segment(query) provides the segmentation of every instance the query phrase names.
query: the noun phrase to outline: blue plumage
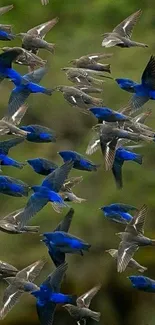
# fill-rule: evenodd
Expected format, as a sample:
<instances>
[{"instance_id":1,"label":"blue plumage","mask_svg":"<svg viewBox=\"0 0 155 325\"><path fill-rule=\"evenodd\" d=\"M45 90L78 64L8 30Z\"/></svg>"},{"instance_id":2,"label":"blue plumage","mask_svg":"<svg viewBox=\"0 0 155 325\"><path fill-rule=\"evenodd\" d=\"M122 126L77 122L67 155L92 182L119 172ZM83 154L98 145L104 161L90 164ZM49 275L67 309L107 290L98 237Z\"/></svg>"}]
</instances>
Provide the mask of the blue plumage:
<instances>
[{"instance_id":1,"label":"blue plumage","mask_svg":"<svg viewBox=\"0 0 155 325\"><path fill-rule=\"evenodd\" d=\"M0 191L1 193L13 196L20 197L24 196L28 196L28 194L30 187L25 183L17 179L11 177L5 176L0 176Z\"/></svg>"},{"instance_id":2,"label":"blue plumage","mask_svg":"<svg viewBox=\"0 0 155 325\"><path fill-rule=\"evenodd\" d=\"M109 219L110 220L120 223L126 224L130 222L132 219L131 213L130 215L128 212L128 211L133 210L133 211L138 209L134 207L129 205L118 203L114 203L116 204L111 204L107 206L102 207L101 209L104 213L105 217Z\"/></svg>"},{"instance_id":3,"label":"blue plumage","mask_svg":"<svg viewBox=\"0 0 155 325\"><path fill-rule=\"evenodd\" d=\"M29 132L26 137L27 140L31 142L42 143L54 142L56 141L56 137L54 132L53 130L43 126L37 125L26 125L28 126L23 126L19 128L25 131Z\"/></svg>"},{"instance_id":4,"label":"blue plumage","mask_svg":"<svg viewBox=\"0 0 155 325\"><path fill-rule=\"evenodd\" d=\"M132 284L133 288L147 292L155 292L155 280L152 279L144 276L129 276L129 278Z\"/></svg>"},{"instance_id":5,"label":"blue plumage","mask_svg":"<svg viewBox=\"0 0 155 325\"><path fill-rule=\"evenodd\" d=\"M29 164L33 169L36 173L43 175L48 175L58 167L58 165L57 165L51 161L44 158L36 158L34 159L28 159L27 161Z\"/></svg>"},{"instance_id":6,"label":"blue plumage","mask_svg":"<svg viewBox=\"0 0 155 325\"><path fill-rule=\"evenodd\" d=\"M68 150L69 151L60 151L59 153L62 158L64 161L65 162L70 160L74 162L73 168L81 170L90 171L97 171L97 169L99 166L88 160L85 157L78 153L77 152Z\"/></svg>"},{"instance_id":7,"label":"blue plumage","mask_svg":"<svg viewBox=\"0 0 155 325\"><path fill-rule=\"evenodd\" d=\"M123 114L122 114L118 112L116 112L109 108L105 107L94 107L89 109L95 116L98 120L99 123L102 123L103 121L110 122L125 121L129 119L128 117Z\"/></svg>"}]
</instances>

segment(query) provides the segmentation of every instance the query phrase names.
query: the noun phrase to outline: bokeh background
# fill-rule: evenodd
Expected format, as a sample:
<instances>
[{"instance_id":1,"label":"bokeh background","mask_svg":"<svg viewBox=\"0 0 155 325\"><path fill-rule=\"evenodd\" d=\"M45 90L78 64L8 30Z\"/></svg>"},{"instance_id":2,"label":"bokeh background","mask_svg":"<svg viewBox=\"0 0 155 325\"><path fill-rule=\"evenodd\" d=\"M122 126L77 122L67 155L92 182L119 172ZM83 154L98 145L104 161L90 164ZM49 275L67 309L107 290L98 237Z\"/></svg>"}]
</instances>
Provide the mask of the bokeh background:
<instances>
[{"instance_id":1,"label":"bokeh background","mask_svg":"<svg viewBox=\"0 0 155 325\"><path fill-rule=\"evenodd\" d=\"M83 205L72 204L75 210L75 214L70 230L72 234L79 236L93 245L89 253L84 256L68 256L69 267L66 278L62 287L63 292L80 295L98 283L102 283L102 288L92 303L92 309L101 311L102 314L100 324L110 325L155 324L155 294L149 294L132 289L127 277L133 273L132 269L117 275L115 263L111 257L105 253L106 249L118 247L119 240L115 233L123 230L123 226L112 223L105 219L99 208L104 205L116 202L128 203L139 207L144 203L148 204L149 210L146 226L146 235L155 239L155 147L152 143L136 151L144 155L143 166L128 162L124 164L123 170L124 186L123 190L117 190L111 172L105 172L103 158L100 150L91 157L94 162L102 164L96 173L82 172L75 170L71 172L71 176L78 176L83 175L84 180L75 190L76 194L88 200ZM69 85L66 77L61 68L68 65L70 60L89 53L98 52L109 52L114 54L110 60L113 77L128 77L138 82L143 70L155 48L155 2L151 0L147 1L137 0L50 0L49 5L43 7L39 0L13 0L14 8L15 9L0 17L2 23L13 23L15 33L23 32L39 24L58 16L60 21L47 36L47 41L56 43L55 56L45 51L40 51L40 56L49 61L49 71L41 83L49 88L60 84ZM91 127L97 122L93 116L86 116L66 103L61 93L54 93L51 98L40 95L31 95L28 101L29 107L28 111L22 122L23 125L37 123L53 128L57 135L57 144L37 144L26 142L11 150L10 156L20 161L24 161L29 158L42 157L48 158L59 164L63 163L56 151L66 149L76 150L85 155L86 147L91 136ZM37 281L38 285L54 268L52 262L48 256L46 248L40 241L39 235L10 235L0 232L0 259L13 264L20 269L30 264L43 256L47 256L48 262ZM133 33L134 39L149 44L149 49L134 48L128 49L113 48L105 51L101 46L103 32L111 31L115 25L139 8L143 9L143 14ZM39 324L36 312L34 298L25 294L19 303L1 323L5 325L16 324ZM121 90L113 80L107 82L104 87L103 97L106 105L114 109L118 109L126 104L131 95ZM31 224L40 226L40 232L53 230L67 212L67 208L61 215L55 213L50 204L34 217ZM20 179L31 185L38 184L42 181L42 177L34 173L28 164L23 170L4 167L3 173ZM147 276L155 278L155 249L150 247L141 249L136 254L136 259L143 265L148 266ZM13 198L0 194L0 216L2 217L6 214L24 206L28 200L24 198ZM1 118L5 114L9 96L13 85L6 79L0 86L0 102ZM75 324L68 314L64 309L59 307L55 315L54 324ZM150 101L146 106L153 109L153 113L147 124L155 128L155 120L154 103ZM20 39L7 43L1 41L1 46L20 45ZM13 65L23 74L27 72L26 68ZM8 5L12 0L1 0L0 6ZM0 282L0 294L2 295L6 285Z\"/></svg>"}]
</instances>

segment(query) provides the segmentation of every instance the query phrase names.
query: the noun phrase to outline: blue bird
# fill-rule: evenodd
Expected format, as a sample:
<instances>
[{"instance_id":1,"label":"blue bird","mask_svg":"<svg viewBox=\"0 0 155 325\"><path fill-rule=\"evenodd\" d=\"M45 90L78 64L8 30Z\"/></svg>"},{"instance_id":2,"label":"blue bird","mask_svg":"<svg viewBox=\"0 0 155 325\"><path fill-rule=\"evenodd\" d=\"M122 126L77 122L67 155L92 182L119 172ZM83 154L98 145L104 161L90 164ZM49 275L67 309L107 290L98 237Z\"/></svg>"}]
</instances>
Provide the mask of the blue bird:
<instances>
[{"instance_id":1,"label":"blue bird","mask_svg":"<svg viewBox=\"0 0 155 325\"><path fill-rule=\"evenodd\" d=\"M44 87L39 85L40 82L47 71L47 67L42 67L29 73L23 76L22 77L20 84L18 83L20 82L14 82L16 87L13 90L11 94L9 99L8 112L11 115L15 113L18 109L18 108L22 106L27 99L31 93L42 93L51 96L53 91L52 89L48 89Z\"/></svg>"},{"instance_id":2,"label":"blue bird","mask_svg":"<svg viewBox=\"0 0 155 325\"><path fill-rule=\"evenodd\" d=\"M28 195L30 188L28 185L20 180L16 179L12 177L6 176L0 176L0 193L6 194L8 195L17 197L28 196Z\"/></svg>"},{"instance_id":3,"label":"blue bird","mask_svg":"<svg viewBox=\"0 0 155 325\"><path fill-rule=\"evenodd\" d=\"M0 30L0 40L5 41L10 41L14 39L16 37L14 35L7 32L3 30Z\"/></svg>"},{"instance_id":4,"label":"blue bird","mask_svg":"<svg viewBox=\"0 0 155 325\"><path fill-rule=\"evenodd\" d=\"M51 248L55 250L54 251L55 253L58 249L58 252L65 253L71 253L69 254L80 253L83 257L83 251L88 251L91 246L91 245L85 242L81 239L65 232L63 231L56 231L52 232L47 232L42 235L44 236L43 243L45 239L45 244L48 245L49 249Z\"/></svg>"},{"instance_id":5,"label":"blue bird","mask_svg":"<svg viewBox=\"0 0 155 325\"><path fill-rule=\"evenodd\" d=\"M110 220L120 223L126 224L130 222L132 218L131 214L127 213L131 210L131 211L135 211L138 209L135 207L130 205L119 203L114 203L116 204L111 204L107 206L101 207L101 209L104 213L105 217L109 219Z\"/></svg>"},{"instance_id":6,"label":"blue bird","mask_svg":"<svg viewBox=\"0 0 155 325\"><path fill-rule=\"evenodd\" d=\"M91 161L86 159L85 157L78 153L77 152L68 150L69 151L60 151L59 154L65 162L69 161L70 160L74 162L73 167L73 168L81 170L90 171L97 171L97 168L101 165L97 165L92 162Z\"/></svg>"},{"instance_id":7,"label":"blue bird","mask_svg":"<svg viewBox=\"0 0 155 325\"><path fill-rule=\"evenodd\" d=\"M47 175L49 174L57 168L58 168L58 165L57 165L51 161L44 158L36 158L34 159L29 159L27 160L28 164L32 167L35 172L42 175Z\"/></svg>"},{"instance_id":8,"label":"blue bird","mask_svg":"<svg viewBox=\"0 0 155 325\"><path fill-rule=\"evenodd\" d=\"M3 165L7 166L11 166L21 169L27 164L25 163L21 163L3 154L0 154L0 165L3 166Z\"/></svg>"},{"instance_id":9,"label":"blue bird","mask_svg":"<svg viewBox=\"0 0 155 325\"><path fill-rule=\"evenodd\" d=\"M133 288L147 292L151 292L155 293L155 280L152 279L144 276L129 276L129 278L132 284Z\"/></svg>"},{"instance_id":10,"label":"blue bird","mask_svg":"<svg viewBox=\"0 0 155 325\"><path fill-rule=\"evenodd\" d=\"M113 165L112 170L116 183L116 184L118 188L122 188L123 187L122 172L122 168L124 161L133 161L141 165L142 163L142 155L135 153L125 149L126 148L121 147L116 150L115 157Z\"/></svg>"},{"instance_id":11,"label":"blue bird","mask_svg":"<svg viewBox=\"0 0 155 325\"><path fill-rule=\"evenodd\" d=\"M63 165L54 170L54 171L45 178L40 186L32 186L31 188L34 192L29 199L21 217L21 222L20 220L19 228L23 228L31 218L32 217L38 212L49 202L51 202L53 207L55 211L59 213L63 207L67 206L67 205L59 194L58 194L61 188L73 166L73 163L70 161Z\"/></svg>"},{"instance_id":12,"label":"blue bird","mask_svg":"<svg viewBox=\"0 0 155 325\"><path fill-rule=\"evenodd\" d=\"M51 246L49 240L45 238L42 241L44 242L48 249L48 252L56 267L57 267L65 262L65 253L62 252L58 249L53 246ZM54 231L62 231L67 233L69 230L70 226L74 213L74 209L71 208L67 214L66 214L64 218L58 225Z\"/></svg>"},{"instance_id":13,"label":"blue bird","mask_svg":"<svg viewBox=\"0 0 155 325\"><path fill-rule=\"evenodd\" d=\"M54 142L56 141L56 137L54 131L51 129L44 126L38 125L27 125L29 126L24 126L20 127L20 129L28 132L26 136L26 139L31 142L41 143Z\"/></svg>"},{"instance_id":14,"label":"blue bird","mask_svg":"<svg viewBox=\"0 0 155 325\"><path fill-rule=\"evenodd\" d=\"M151 56L151 57L142 75L141 79L141 83L139 84L129 79L117 78L116 81L121 89L122 89L129 92L134 93L133 97L131 98L130 103L134 109L138 109L142 106L150 99L155 100L155 56Z\"/></svg>"},{"instance_id":15,"label":"blue bird","mask_svg":"<svg viewBox=\"0 0 155 325\"><path fill-rule=\"evenodd\" d=\"M108 122L117 122L122 121L120 122L128 121L130 118L121 113L112 110L112 109L105 107L94 107L89 109L89 111L93 113L98 120L98 123L102 123L103 121Z\"/></svg>"},{"instance_id":16,"label":"blue bird","mask_svg":"<svg viewBox=\"0 0 155 325\"><path fill-rule=\"evenodd\" d=\"M56 306L58 304L66 303L66 301L70 301L71 304L76 304L76 296L67 295L60 293L61 283L63 279L66 272L68 266L66 262L54 270L48 277L41 285L39 290L32 291L31 294L37 299L36 304L37 312L41 325L52 325Z\"/></svg>"},{"instance_id":17,"label":"blue bird","mask_svg":"<svg viewBox=\"0 0 155 325\"><path fill-rule=\"evenodd\" d=\"M12 49L12 48L7 51L3 53L0 54L0 81L1 81L5 78L9 78L13 82L20 85L22 81L22 77L16 70L12 69L12 61L13 63L22 52L20 49L21 48Z\"/></svg>"}]
</instances>

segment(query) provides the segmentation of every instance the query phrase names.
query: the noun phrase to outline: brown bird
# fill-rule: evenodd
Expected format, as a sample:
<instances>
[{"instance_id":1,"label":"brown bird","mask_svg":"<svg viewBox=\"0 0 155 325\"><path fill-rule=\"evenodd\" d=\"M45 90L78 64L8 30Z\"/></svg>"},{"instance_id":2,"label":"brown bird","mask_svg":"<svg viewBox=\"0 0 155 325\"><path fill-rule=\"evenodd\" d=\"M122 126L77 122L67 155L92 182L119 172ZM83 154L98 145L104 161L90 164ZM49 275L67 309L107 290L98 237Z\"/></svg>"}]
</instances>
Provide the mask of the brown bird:
<instances>
[{"instance_id":1,"label":"brown bird","mask_svg":"<svg viewBox=\"0 0 155 325\"><path fill-rule=\"evenodd\" d=\"M109 58L114 54L93 53L95 54L90 54L83 56L78 59L71 60L70 62L78 68L84 68L92 70L103 71L110 73L110 64L102 64L97 62L102 59L107 59Z\"/></svg>"},{"instance_id":2,"label":"brown bird","mask_svg":"<svg viewBox=\"0 0 155 325\"><path fill-rule=\"evenodd\" d=\"M44 39L44 38L48 32L52 29L59 20L58 17L55 18L47 22L41 24L27 31L27 33L20 33L16 35L22 38L22 47L27 50L33 52L31 53L37 54L38 49L45 49L52 53L54 52L54 50L55 44L46 42Z\"/></svg>"}]
</instances>

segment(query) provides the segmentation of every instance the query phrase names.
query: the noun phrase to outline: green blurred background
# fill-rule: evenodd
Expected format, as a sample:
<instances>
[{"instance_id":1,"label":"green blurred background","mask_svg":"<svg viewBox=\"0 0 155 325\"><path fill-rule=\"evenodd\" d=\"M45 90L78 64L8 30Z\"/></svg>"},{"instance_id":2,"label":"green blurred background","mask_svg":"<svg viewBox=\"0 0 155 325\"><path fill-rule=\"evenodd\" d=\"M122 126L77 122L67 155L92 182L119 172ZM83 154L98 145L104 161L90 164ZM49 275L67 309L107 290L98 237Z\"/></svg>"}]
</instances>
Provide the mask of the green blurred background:
<instances>
[{"instance_id":1,"label":"green blurred background","mask_svg":"<svg viewBox=\"0 0 155 325\"><path fill-rule=\"evenodd\" d=\"M123 226L112 223L106 220L99 209L103 205L117 202L128 203L139 207L144 203L148 204L149 210L146 226L146 235L155 238L155 150L154 145L146 145L136 151L143 154L144 158L142 166L132 163L125 163L123 168L124 186L123 190L117 190L111 172L105 172L103 158L100 150L90 158L97 163L101 163L101 168L95 173L82 172L75 170L71 172L71 176L78 176L83 175L84 180L75 190L76 194L88 200L83 205L72 204L75 210L75 215L71 227L71 233L81 237L93 245L89 253L84 256L68 256L69 267L66 278L62 287L63 292L73 293L79 295L98 283L102 283L102 288L92 303L92 309L101 311L102 315L100 323L106 325L155 324L155 295L137 291L132 289L127 276L133 274L132 270L128 270L121 275L117 274L115 263L111 257L105 253L105 249L118 247L119 240L114 233L123 230ZM70 84L61 68L68 65L68 61L86 54L96 52L109 52L114 54L110 60L113 77L128 77L138 82L142 72L155 48L155 2L151 0L147 1L137 0L50 0L49 5L43 7L39 0L13 0L14 10L1 17L1 23L13 23L15 33L23 32L35 26L58 16L60 21L47 36L46 41L57 43L54 57L46 51L40 51L40 56L48 60L50 68L42 83L49 88L61 84ZM22 122L22 125L36 123L45 125L54 129L58 138L56 144L37 144L26 142L11 150L10 156L20 161L24 161L29 158L42 157L48 158L59 164L63 163L57 154L57 150L68 149L75 150L84 154L91 135L91 128L96 122L92 116L86 116L65 102L61 93L54 93L51 98L40 95L31 95L28 101L29 107L28 111ZM37 281L39 283L55 268L48 257L46 248L40 241L39 235L11 235L0 233L0 259L11 263L20 269L30 264L43 256L47 256L48 263ZM118 23L139 8L143 9L143 14L132 35L135 40L150 44L148 49L135 48L127 49L114 48L107 50L101 48L102 34L111 30ZM34 298L26 294L1 324L5 325L14 324L39 324L37 317ZM114 81L109 81L105 84L103 96L106 105L116 110L126 104L130 96L127 92L122 92ZM40 232L52 231L65 214L67 210L60 215L55 213L49 203L32 221L32 225L40 225ZM3 167L3 173L20 179L31 185L41 183L42 177L34 173L30 166L26 166L23 170ZM150 247L141 249L136 255L136 259L143 265L148 266L147 276L155 278L155 249ZM1 217L8 213L25 205L27 200L23 198L12 198L1 194L0 203ZM0 86L0 101L1 117L5 114L12 84L6 79ZM75 323L63 308L59 308L55 316L54 323L66 325ZM16 40L9 43L1 42L1 46L20 45L20 40ZM155 112L148 121L148 125L155 127ZM13 65L23 74L27 72L26 68ZM0 6L11 4L9 0L0 0ZM5 283L0 283L0 291L2 296L5 287ZM154 109L154 103L150 101L146 107Z\"/></svg>"}]
</instances>

